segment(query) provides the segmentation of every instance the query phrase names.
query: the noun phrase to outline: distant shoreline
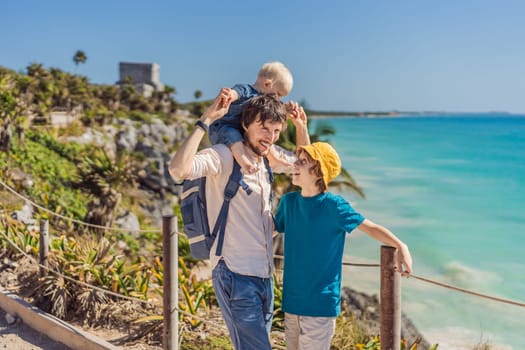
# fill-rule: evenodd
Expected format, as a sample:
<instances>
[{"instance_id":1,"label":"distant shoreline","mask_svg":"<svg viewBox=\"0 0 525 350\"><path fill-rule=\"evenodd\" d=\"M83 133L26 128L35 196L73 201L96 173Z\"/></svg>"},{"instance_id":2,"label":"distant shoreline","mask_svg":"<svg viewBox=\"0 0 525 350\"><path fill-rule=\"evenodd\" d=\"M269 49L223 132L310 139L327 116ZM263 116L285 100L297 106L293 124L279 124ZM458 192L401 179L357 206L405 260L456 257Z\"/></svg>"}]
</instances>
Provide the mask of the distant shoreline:
<instances>
[{"instance_id":1,"label":"distant shoreline","mask_svg":"<svg viewBox=\"0 0 525 350\"><path fill-rule=\"evenodd\" d=\"M308 117L317 119L338 117L345 118L388 118L411 117L425 117L454 115L452 116L484 115L519 116L525 116L525 114L517 114L504 111L474 112L461 112L439 111L423 111L419 112L409 111L390 111L386 112L378 111L348 112L334 111L321 111L307 110Z\"/></svg>"}]
</instances>

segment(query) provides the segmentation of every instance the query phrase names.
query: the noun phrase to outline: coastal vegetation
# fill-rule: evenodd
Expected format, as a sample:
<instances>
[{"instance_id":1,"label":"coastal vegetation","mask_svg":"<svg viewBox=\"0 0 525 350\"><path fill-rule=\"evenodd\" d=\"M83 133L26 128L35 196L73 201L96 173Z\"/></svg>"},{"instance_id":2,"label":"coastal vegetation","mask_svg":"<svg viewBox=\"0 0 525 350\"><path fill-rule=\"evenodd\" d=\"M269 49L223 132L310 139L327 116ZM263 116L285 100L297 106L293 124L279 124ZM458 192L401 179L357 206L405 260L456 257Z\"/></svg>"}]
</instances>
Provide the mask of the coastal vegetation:
<instances>
[{"instance_id":1,"label":"coastal vegetation","mask_svg":"<svg viewBox=\"0 0 525 350\"><path fill-rule=\"evenodd\" d=\"M171 211L180 218L176 186L155 187L164 174L149 154L159 154L144 136L138 135L136 144L143 147L108 147L118 136L153 124L176 128L190 129L196 116L200 115L210 101L202 101L181 105L172 97L177 90L170 86L147 97L140 93L130 79L120 86L90 84L87 77L33 63L23 73L0 67L0 179L16 193L0 186L0 254L2 266L0 281L40 308L65 320L90 327L123 329L127 334L114 343L121 344L140 340L157 346L161 343L163 270L162 263L162 238L159 229L159 211L151 211L160 203L168 204ZM217 306L210 280L198 280L195 270L203 264L190 258L187 239L180 235L178 268L181 297L179 301L182 341L181 349L231 349ZM337 320L333 349L379 349L380 344L376 334L369 332L368 319L355 317L348 309ZM51 234L48 261L49 271L40 276L38 267L39 237L37 224L40 219L48 220ZM273 326L275 337L282 345L283 315L280 305L280 284L276 283L275 317ZM347 171L335 185L349 187L361 196L365 194ZM171 139L164 135L160 140L164 157L174 151L182 137ZM117 224L119 218L125 217L130 212L136 216L141 230L134 230ZM312 140L327 137L335 132L329 125L320 123L316 130L311 130ZM293 125L290 124L278 143L288 149L295 144ZM71 117L71 121L60 127L52 126L51 114L59 110ZM35 202L30 216L22 220L19 214L26 203L17 193ZM293 188L285 176L276 179L276 192L281 194ZM83 136L95 133L102 135L102 143L78 142ZM404 340L401 349L417 349L420 339ZM85 63L88 57L80 49L74 56L75 64ZM199 100L201 93L197 90L194 97ZM180 219L178 232L184 232Z\"/></svg>"}]
</instances>

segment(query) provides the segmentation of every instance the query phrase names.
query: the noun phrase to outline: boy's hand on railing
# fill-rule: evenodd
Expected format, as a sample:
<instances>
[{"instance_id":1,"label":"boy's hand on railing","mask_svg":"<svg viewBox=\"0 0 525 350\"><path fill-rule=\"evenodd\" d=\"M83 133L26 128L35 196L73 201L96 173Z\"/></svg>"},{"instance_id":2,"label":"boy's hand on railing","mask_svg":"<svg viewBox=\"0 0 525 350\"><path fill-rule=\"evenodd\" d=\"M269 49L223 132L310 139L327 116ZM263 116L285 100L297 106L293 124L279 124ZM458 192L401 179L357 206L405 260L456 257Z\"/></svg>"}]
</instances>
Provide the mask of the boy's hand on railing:
<instances>
[{"instance_id":1,"label":"boy's hand on railing","mask_svg":"<svg viewBox=\"0 0 525 350\"><path fill-rule=\"evenodd\" d=\"M398 248L397 253L397 269L401 274L402 276L409 277L412 272L412 258L410 252L408 248L405 244L403 244Z\"/></svg>"}]
</instances>

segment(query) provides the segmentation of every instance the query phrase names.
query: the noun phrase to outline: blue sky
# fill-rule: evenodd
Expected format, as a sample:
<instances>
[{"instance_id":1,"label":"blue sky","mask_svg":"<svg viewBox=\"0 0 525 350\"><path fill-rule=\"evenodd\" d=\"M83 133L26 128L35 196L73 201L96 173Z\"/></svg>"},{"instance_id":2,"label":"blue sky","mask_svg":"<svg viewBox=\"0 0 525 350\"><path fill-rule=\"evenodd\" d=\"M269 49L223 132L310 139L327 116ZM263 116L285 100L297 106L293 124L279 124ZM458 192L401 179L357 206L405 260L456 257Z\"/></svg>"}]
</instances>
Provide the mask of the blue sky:
<instances>
[{"instance_id":1,"label":"blue sky","mask_svg":"<svg viewBox=\"0 0 525 350\"><path fill-rule=\"evenodd\" d=\"M238 82L253 83L262 63L275 60L282 61L291 69L295 80L294 90L285 100L306 101L308 107L318 110L400 110L419 111L428 110L472 112L493 110L525 114L525 20L525 2L506 0L443 0L439 1L407 0L241 1L113 0L69 1L55 0L41 1L18 0L2 2L0 10L0 28L3 37L0 47L0 65L19 71L33 62L74 72L73 54L80 48L88 57L86 64L79 66L77 72L87 76L92 83L113 83L118 80L118 62L157 62L160 66L161 81L177 89L175 99L181 102L192 101L194 90L201 90L204 98L213 98L221 86L230 86Z\"/></svg>"}]
</instances>

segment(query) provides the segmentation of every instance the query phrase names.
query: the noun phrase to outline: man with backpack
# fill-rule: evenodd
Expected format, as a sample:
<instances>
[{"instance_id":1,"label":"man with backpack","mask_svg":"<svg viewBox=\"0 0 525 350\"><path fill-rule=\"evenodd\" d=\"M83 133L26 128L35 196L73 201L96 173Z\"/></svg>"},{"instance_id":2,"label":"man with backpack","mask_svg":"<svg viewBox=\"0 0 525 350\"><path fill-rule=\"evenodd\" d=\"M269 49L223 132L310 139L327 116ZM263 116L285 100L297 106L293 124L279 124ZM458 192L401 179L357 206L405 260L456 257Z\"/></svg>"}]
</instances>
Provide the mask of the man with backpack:
<instances>
[{"instance_id":1,"label":"man with backpack","mask_svg":"<svg viewBox=\"0 0 525 350\"><path fill-rule=\"evenodd\" d=\"M271 171L267 166L264 159L286 125L286 111L283 103L268 94L252 98L243 109L241 120L244 135L246 152L257 167L257 172L242 175L242 185L230 201L223 235L214 240L210 250L210 260L212 268L213 285L217 299L234 345L237 350L246 349L271 350L270 335L273 309L273 250L272 240L273 226L271 204ZM173 177L181 179L195 179L206 176L206 202L209 226L214 227L225 197L225 189L234 168L234 159L229 148L220 144L198 151L198 147L210 124L224 115L228 110L230 103L229 89L223 88L198 121L193 131L181 146L171 160L169 170ZM294 107L289 115L297 130L297 145L304 145L310 143L306 123L306 116L302 108Z\"/></svg>"}]
</instances>

